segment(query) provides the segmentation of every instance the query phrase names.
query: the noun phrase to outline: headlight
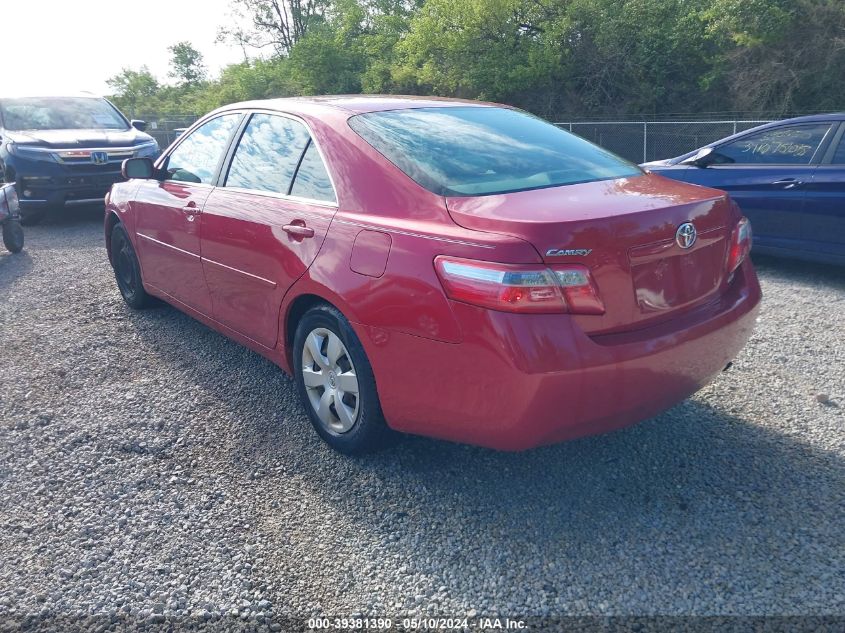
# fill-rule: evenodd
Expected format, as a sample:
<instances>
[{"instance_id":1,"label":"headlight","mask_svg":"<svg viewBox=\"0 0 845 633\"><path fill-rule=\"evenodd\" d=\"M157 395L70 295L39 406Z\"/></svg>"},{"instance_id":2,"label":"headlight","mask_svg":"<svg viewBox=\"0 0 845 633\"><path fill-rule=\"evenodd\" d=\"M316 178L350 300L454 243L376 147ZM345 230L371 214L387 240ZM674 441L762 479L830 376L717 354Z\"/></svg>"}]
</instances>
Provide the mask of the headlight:
<instances>
[{"instance_id":1,"label":"headlight","mask_svg":"<svg viewBox=\"0 0 845 633\"><path fill-rule=\"evenodd\" d=\"M7 142L6 147L7 151L14 156L30 160L57 162L52 150L43 147L23 145L11 142Z\"/></svg>"},{"instance_id":2,"label":"headlight","mask_svg":"<svg viewBox=\"0 0 845 633\"><path fill-rule=\"evenodd\" d=\"M136 146L135 153L135 157L143 157L154 158L158 156L160 151L157 141L152 141L142 145Z\"/></svg>"}]
</instances>

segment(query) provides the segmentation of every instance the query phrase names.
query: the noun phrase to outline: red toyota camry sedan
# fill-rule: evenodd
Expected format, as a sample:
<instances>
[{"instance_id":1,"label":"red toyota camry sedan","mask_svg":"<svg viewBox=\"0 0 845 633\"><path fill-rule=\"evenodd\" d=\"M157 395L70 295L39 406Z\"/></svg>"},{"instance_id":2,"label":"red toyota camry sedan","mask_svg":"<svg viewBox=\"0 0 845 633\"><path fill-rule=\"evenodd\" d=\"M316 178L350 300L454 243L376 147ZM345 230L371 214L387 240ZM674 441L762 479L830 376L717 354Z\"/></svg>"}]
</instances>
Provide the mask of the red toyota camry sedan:
<instances>
[{"instance_id":1,"label":"red toyota camry sedan","mask_svg":"<svg viewBox=\"0 0 845 633\"><path fill-rule=\"evenodd\" d=\"M335 449L351 454L376 448L394 430L514 451L614 429L652 416L689 396L724 369L750 336L761 295L750 259L751 227L725 193L656 176L534 116L505 106L451 100L362 96L270 100L229 105L202 118L154 163L142 157L124 162L126 182L115 185L106 201L105 240L120 292L132 308L142 308L158 297L266 357L293 375L303 404L318 434Z\"/></svg>"}]
</instances>

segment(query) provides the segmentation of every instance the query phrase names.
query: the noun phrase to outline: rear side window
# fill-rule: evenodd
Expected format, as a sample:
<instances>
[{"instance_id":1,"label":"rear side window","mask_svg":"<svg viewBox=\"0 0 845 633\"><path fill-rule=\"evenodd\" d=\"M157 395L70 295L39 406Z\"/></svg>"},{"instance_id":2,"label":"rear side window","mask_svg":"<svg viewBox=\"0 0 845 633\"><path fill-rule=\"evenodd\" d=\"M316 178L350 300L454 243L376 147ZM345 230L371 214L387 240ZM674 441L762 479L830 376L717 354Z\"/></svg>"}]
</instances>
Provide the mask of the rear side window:
<instances>
[{"instance_id":1,"label":"rear side window","mask_svg":"<svg viewBox=\"0 0 845 633\"><path fill-rule=\"evenodd\" d=\"M420 185L437 194L447 196L477 196L636 176L643 174L638 167L587 141L538 118L515 110L493 107L453 106L378 112L356 115L348 123L359 135Z\"/></svg>"},{"instance_id":2,"label":"rear side window","mask_svg":"<svg viewBox=\"0 0 845 633\"><path fill-rule=\"evenodd\" d=\"M335 203L336 199L332 184L325 166L314 143L310 142L303 157L298 170L290 193L294 196L315 200Z\"/></svg>"},{"instance_id":3,"label":"rear side window","mask_svg":"<svg viewBox=\"0 0 845 633\"><path fill-rule=\"evenodd\" d=\"M296 170L304 151L310 140L307 130L302 123L285 117L263 114L254 114L247 126L235 152L226 181L224 186L288 194Z\"/></svg>"},{"instance_id":4,"label":"rear side window","mask_svg":"<svg viewBox=\"0 0 845 633\"><path fill-rule=\"evenodd\" d=\"M779 164L806 165L810 163L830 127L828 123L780 127L750 134L732 142L716 147L714 153L717 164L746 164L775 165Z\"/></svg>"},{"instance_id":5,"label":"rear side window","mask_svg":"<svg viewBox=\"0 0 845 633\"><path fill-rule=\"evenodd\" d=\"M241 114L227 114L212 119L191 132L168 157L167 164L168 180L210 184L212 181L223 154L228 146L231 135L241 119Z\"/></svg>"}]
</instances>

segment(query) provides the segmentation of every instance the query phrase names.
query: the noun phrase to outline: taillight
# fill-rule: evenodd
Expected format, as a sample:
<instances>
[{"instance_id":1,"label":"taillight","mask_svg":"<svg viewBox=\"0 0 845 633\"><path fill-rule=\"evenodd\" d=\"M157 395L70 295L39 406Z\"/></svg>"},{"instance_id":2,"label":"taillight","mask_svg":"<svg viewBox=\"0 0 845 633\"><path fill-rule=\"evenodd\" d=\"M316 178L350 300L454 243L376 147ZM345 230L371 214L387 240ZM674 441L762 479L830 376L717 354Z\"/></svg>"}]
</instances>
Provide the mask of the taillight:
<instances>
[{"instance_id":1,"label":"taillight","mask_svg":"<svg viewBox=\"0 0 845 633\"><path fill-rule=\"evenodd\" d=\"M605 310L596 289L589 271L585 266L573 265L550 268L538 265L513 265L440 256L435 259L435 268L448 296L454 300L502 311L529 313L558 313L603 314Z\"/></svg>"},{"instance_id":2,"label":"taillight","mask_svg":"<svg viewBox=\"0 0 845 633\"><path fill-rule=\"evenodd\" d=\"M728 252L727 267L728 274L733 273L748 256L751 250L752 244L752 231L750 222L747 218L742 217L735 227L732 233Z\"/></svg>"}]
</instances>

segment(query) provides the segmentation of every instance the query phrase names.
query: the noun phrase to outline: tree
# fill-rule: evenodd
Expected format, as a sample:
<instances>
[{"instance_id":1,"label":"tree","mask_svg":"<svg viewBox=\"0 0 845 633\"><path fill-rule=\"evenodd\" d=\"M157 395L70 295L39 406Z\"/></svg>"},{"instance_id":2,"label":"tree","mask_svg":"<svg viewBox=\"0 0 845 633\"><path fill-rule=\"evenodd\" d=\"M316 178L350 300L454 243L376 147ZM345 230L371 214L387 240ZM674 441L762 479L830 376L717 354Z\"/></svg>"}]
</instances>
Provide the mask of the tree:
<instances>
[{"instance_id":1,"label":"tree","mask_svg":"<svg viewBox=\"0 0 845 633\"><path fill-rule=\"evenodd\" d=\"M717 0L712 10L713 25L712 29L719 61L717 80L724 88L732 109L754 111L763 110L781 114L797 111L842 109L845 104L845 88L841 70L845 65L845 5L839 0Z\"/></svg>"},{"instance_id":2,"label":"tree","mask_svg":"<svg viewBox=\"0 0 845 633\"><path fill-rule=\"evenodd\" d=\"M322 17L326 9L330 4L330 0L232 0L234 25L220 28L218 40L233 42L242 48L246 55L246 49L272 47L277 55L287 55L304 36L313 25L322 21Z\"/></svg>"},{"instance_id":3,"label":"tree","mask_svg":"<svg viewBox=\"0 0 845 633\"><path fill-rule=\"evenodd\" d=\"M147 69L126 70L108 81L116 93L115 101L129 112L198 114L233 101L280 96L358 92L435 94L502 101L548 117L653 116L739 110L752 116L787 115L797 111L845 108L845 88L840 69L845 68L845 1L836 0L231 0L239 18L226 33L244 47L270 47L272 55L230 66L212 81L203 81L202 56L186 41L170 47L177 86L160 85Z\"/></svg>"},{"instance_id":4,"label":"tree","mask_svg":"<svg viewBox=\"0 0 845 633\"><path fill-rule=\"evenodd\" d=\"M203 55L197 50L187 41L182 41L167 48L171 54L169 77L176 79L181 86L194 86L204 81L207 76L207 72L203 59Z\"/></svg>"},{"instance_id":5,"label":"tree","mask_svg":"<svg viewBox=\"0 0 845 633\"><path fill-rule=\"evenodd\" d=\"M560 52L556 47L549 47L545 29L560 7L547 0L429 0L411 18L408 34L396 42L397 60L392 69L393 88L404 91L505 101L526 106L537 97L539 102L559 76Z\"/></svg>"},{"instance_id":6,"label":"tree","mask_svg":"<svg viewBox=\"0 0 845 633\"><path fill-rule=\"evenodd\" d=\"M142 66L138 71L125 68L119 74L112 77L105 82L114 91L113 99L118 107L124 111L128 111L131 117L135 117L137 113L137 107L142 104L146 107L155 99L161 87L159 83L146 66Z\"/></svg>"}]
</instances>

